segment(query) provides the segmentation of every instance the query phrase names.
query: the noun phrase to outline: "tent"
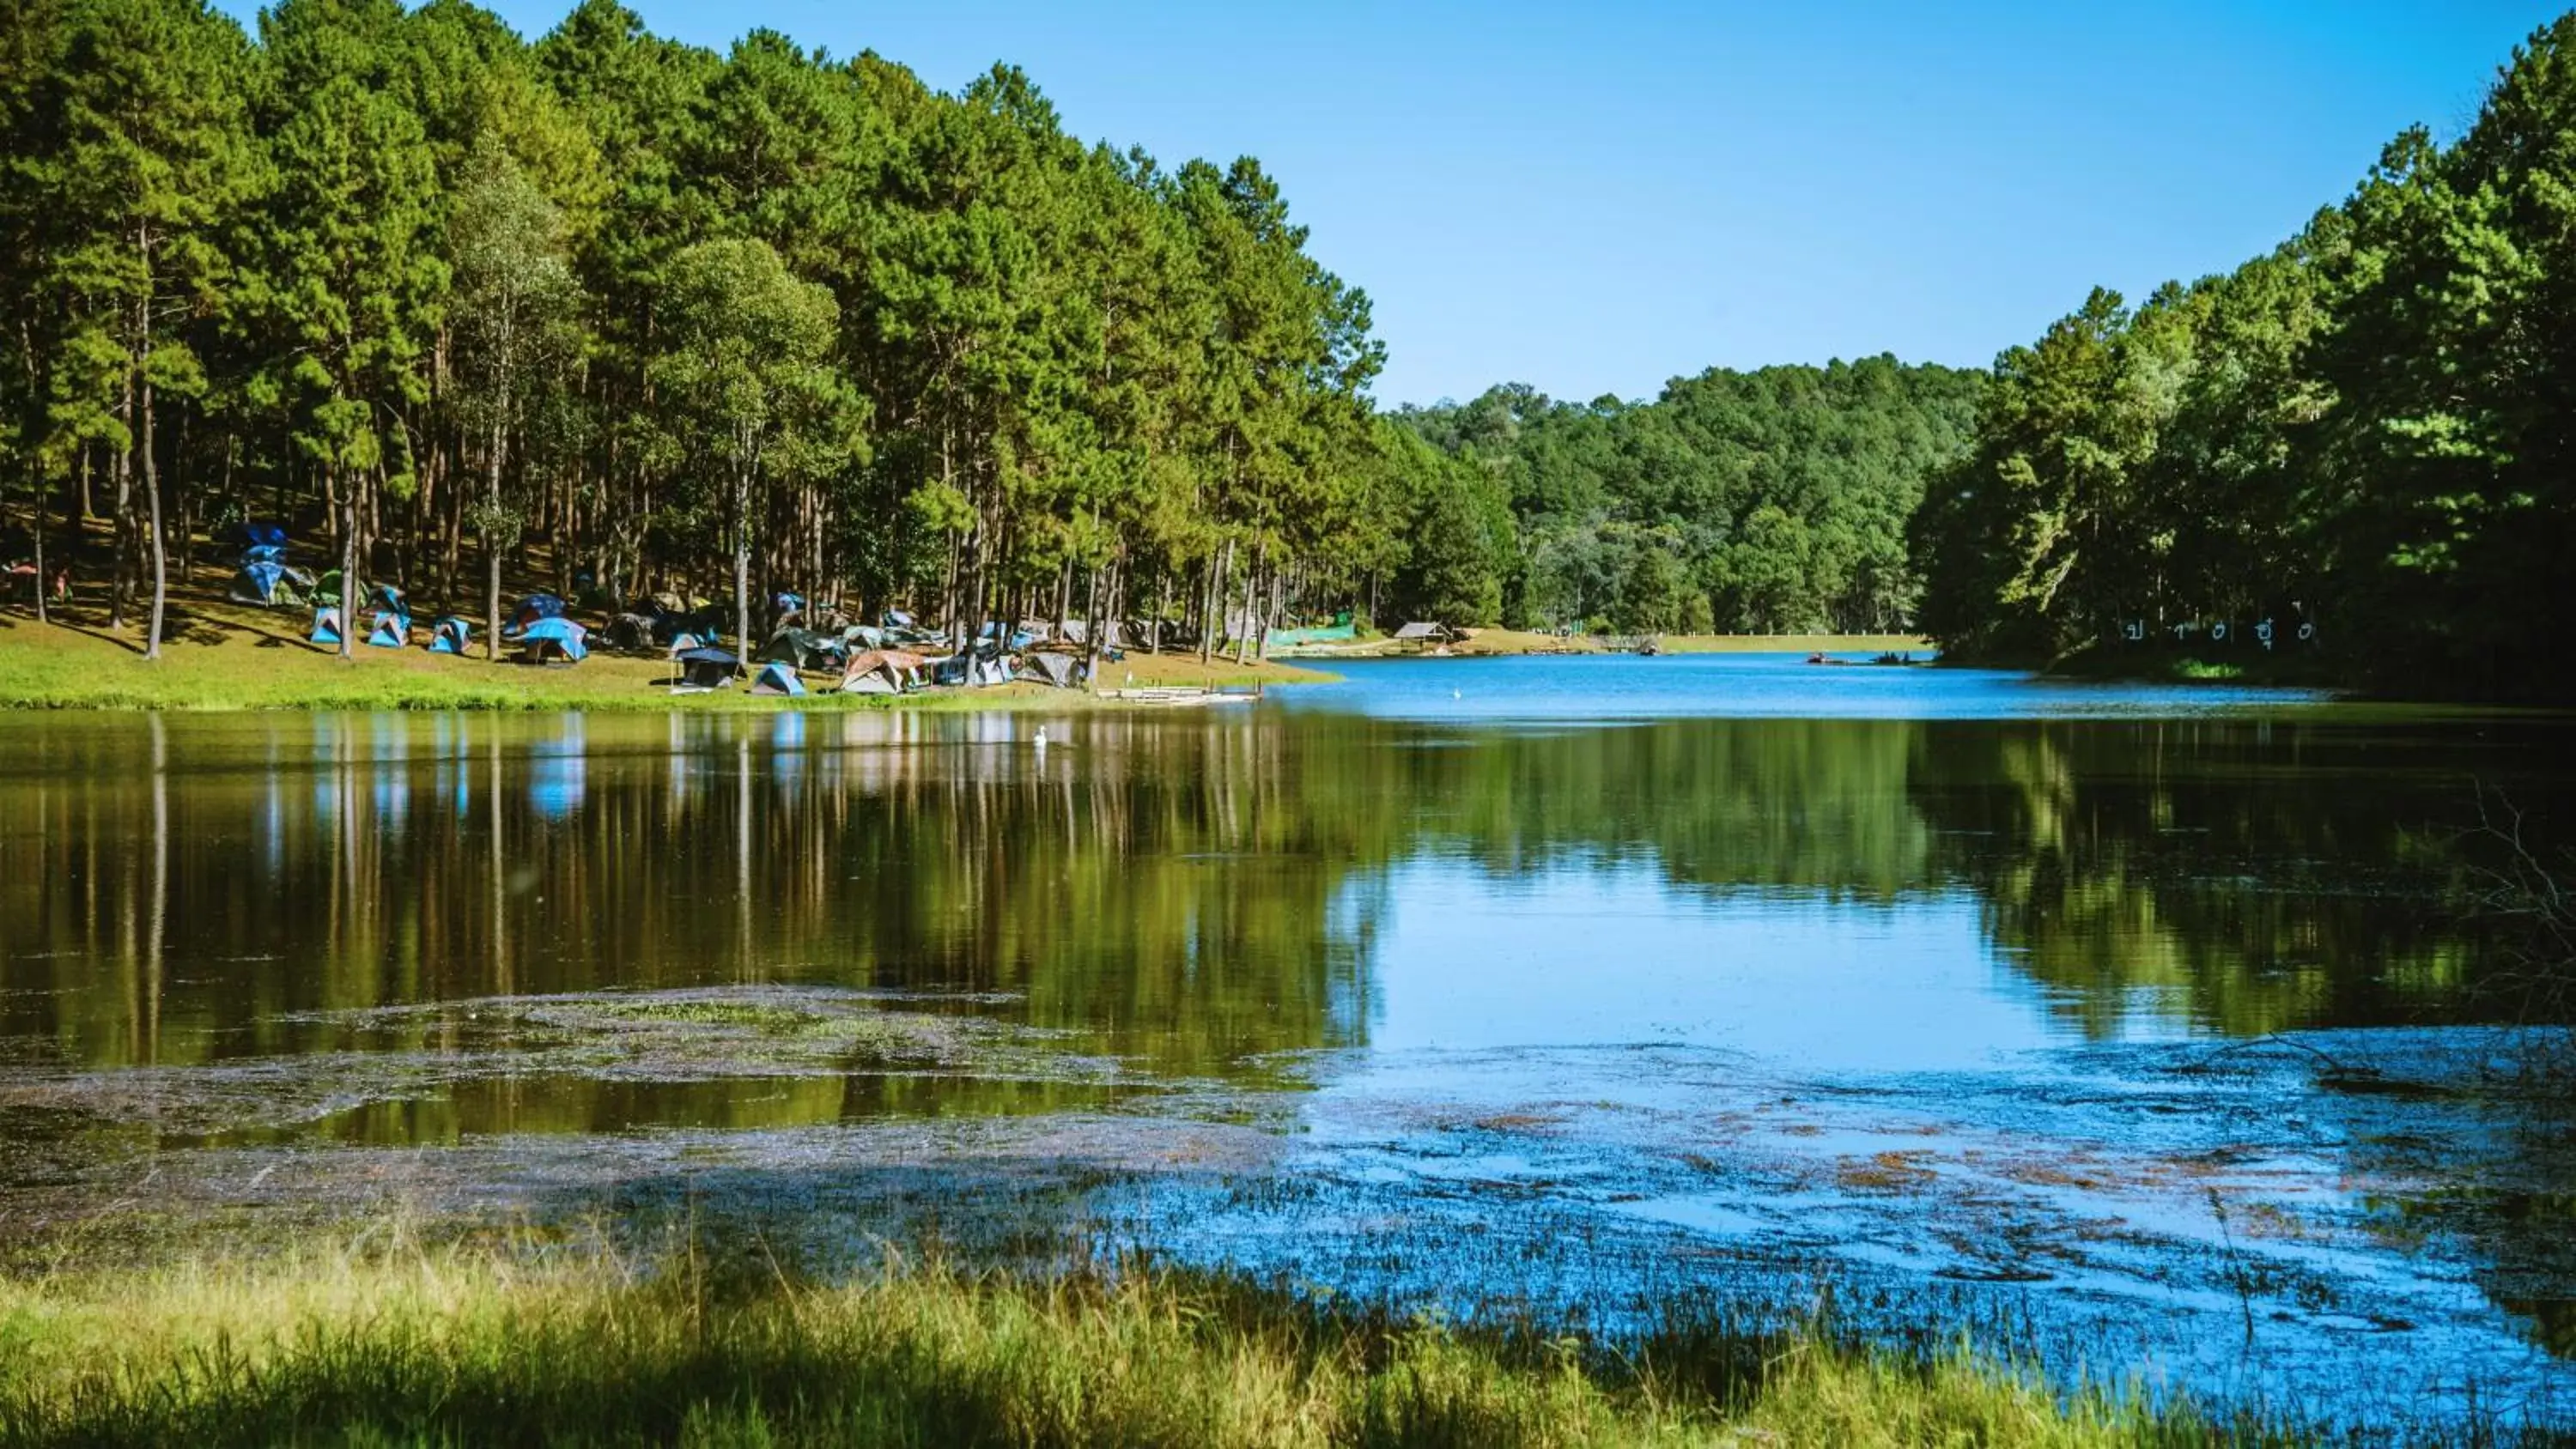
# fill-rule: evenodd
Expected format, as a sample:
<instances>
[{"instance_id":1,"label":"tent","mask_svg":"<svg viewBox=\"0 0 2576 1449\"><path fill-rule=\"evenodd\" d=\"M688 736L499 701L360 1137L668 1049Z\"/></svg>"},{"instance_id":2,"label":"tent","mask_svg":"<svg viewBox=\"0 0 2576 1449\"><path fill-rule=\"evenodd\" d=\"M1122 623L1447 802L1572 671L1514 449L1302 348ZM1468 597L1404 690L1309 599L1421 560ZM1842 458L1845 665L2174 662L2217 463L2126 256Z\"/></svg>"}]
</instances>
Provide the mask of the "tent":
<instances>
[{"instance_id":1,"label":"tent","mask_svg":"<svg viewBox=\"0 0 2576 1449\"><path fill-rule=\"evenodd\" d=\"M374 617L372 629L366 642L373 647L407 648L410 623L409 615L381 610Z\"/></svg>"},{"instance_id":2,"label":"tent","mask_svg":"<svg viewBox=\"0 0 2576 1449\"><path fill-rule=\"evenodd\" d=\"M335 568L322 574L311 590L312 598L319 603L336 605L341 602L342 572Z\"/></svg>"},{"instance_id":3,"label":"tent","mask_svg":"<svg viewBox=\"0 0 2576 1449\"><path fill-rule=\"evenodd\" d=\"M710 647L693 647L679 652L676 657L682 669L682 687L697 689L712 689L725 687L733 681L739 666L738 657L727 651Z\"/></svg>"},{"instance_id":4,"label":"tent","mask_svg":"<svg viewBox=\"0 0 2576 1449\"><path fill-rule=\"evenodd\" d=\"M1081 671L1080 662L1075 656L1054 652L1038 652L1025 655L1022 662L1025 676L1060 688L1076 688Z\"/></svg>"},{"instance_id":5,"label":"tent","mask_svg":"<svg viewBox=\"0 0 2576 1449\"><path fill-rule=\"evenodd\" d=\"M846 645L838 638L808 630L790 628L780 630L763 649L757 658L764 662L783 662L800 669L829 670L840 668L846 653Z\"/></svg>"},{"instance_id":6,"label":"tent","mask_svg":"<svg viewBox=\"0 0 2576 1449\"><path fill-rule=\"evenodd\" d=\"M518 638L526 636L535 624L545 620L563 618L567 609L561 597L540 592L520 600L503 632L505 637Z\"/></svg>"},{"instance_id":7,"label":"tent","mask_svg":"<svg viewBox=\"0 0 2576 1449\"><path fill-rule=\"evenodd\" d=\"M1014 673L1011 659L988 644L973 653L961 653L938 661L934 668L939 683L976 687L1010 683Z\"/></svg>"},{"instance_id":8,"label":"tent","mask_svg":"<svg viewBox=\"0 0 2576 1449\"><path fill-rule=\"evenodd\" d=\"M580 625L559 616L537 618L517 633L517 642L521 645L523 662L534 664L548 663L559 657L565 663L578 663L586 657L585 631Z\"/></svg>"},{"instance_id":9,"label":"tent","mask_svg":"<svg viewBox=\"0 0 2576 1449\"><path fill-rule=\"evenodd\" d=\"M808 691L795 669L785 662L773 660L765 664L755 679L750 692L757 695L788 696L804 696Z\"/></svg>"},{"instance_id":10,"label":"tent","mask_svg":"<svg viewBox=\"0 0 2576 1449\"><path fill-rule=\"evenodd\" d=\"M881 617L881 626L890 629L909 629L915 626L915 616L903 610L888 608Z\"/></svg>"},{"instance_id":11,"label":"tent","mask_svg":"<svg viewBox=\"0 0 2576 1449\"><path fill-rule=\"evenodd\" d=\"M612 617L604 628L603 635L606 647L622 652L648 652L655 644L655 621L651 616L633 612L623 612Z\"/></svg>"},{"instance_id":12,"label":"tent","mask_svg":"<svg viewBox=\"0 0 2576 1449\"><path fill-rule=\"evenodd\" d=\"M845 645L871 650L883 649L889 642L888 631L879 627L864 625L851 625L842 630L842 638Z\"/></svg>"},{"instance_id":13,"label":"tent","mask_svg":"<svg viewBox=\"0 0 2576 1449\"><path fill-rule=\"evenodd\" d=\"M282 563L271 560L251 560L243 563L230 584L228 596L237 602L265 607L281 602L292 601L293 590L289 586L289 571ZM282 589L287 597L281 598Z\"/></svg>"},{"instance_id":14,"label":"tent","mask_svg":"<svg viewBox=\"0 0 2576 1449\"><path fill-rule=\"evenodd\" d=\"M433 653L461 655L466 652L470 639L470 626L464 619L450 615L441 617L434 625L428 649Z\"/></svg>"},{"instance_id":15,"label":"tent","mask_svg":"<svg viewBox=\"0 0 2576 1449\"><path fill-rule=\"evenodd\" d=\"M317 606L310 639L313 643L336 645L340 643L342 626L340 610L335 603Z\"/></svg>"},{"instance_id":16,"label":"tent","mask_svg":"<svg viewBox=\"0 0 2576 1449\"><path fill-rule=\"evenodd\" d=\"M897 694L916 680L931 662L925 657L911 652L891 650L871 650L852 657L843 671L842 691L850 693Z\"/></svg>"}]
</instances>

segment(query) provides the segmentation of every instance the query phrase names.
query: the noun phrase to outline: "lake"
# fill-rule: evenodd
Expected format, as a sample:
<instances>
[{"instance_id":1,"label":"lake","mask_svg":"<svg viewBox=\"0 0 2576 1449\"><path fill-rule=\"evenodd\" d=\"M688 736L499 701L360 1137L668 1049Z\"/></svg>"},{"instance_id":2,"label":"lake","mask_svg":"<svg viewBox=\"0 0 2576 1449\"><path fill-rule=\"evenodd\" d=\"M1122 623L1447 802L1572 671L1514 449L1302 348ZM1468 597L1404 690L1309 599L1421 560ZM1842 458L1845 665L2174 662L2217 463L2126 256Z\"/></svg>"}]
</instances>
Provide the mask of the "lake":
<instances>
[{"instance_id":1,"label":"lake","mask_svg":"<svg viewBox=\"0 0 2576 1449\"><path fill-rule=\"evenodd\" d=\"M1067 1236L1455 1314L1537 1310L1610 1331L1698 1301L1916 1339L1972 1328L2055 1367L2323 1410L2367 1383L2381 1411L2547 1413L2576 1383L2576 1130L2522 1083L2563 1039L2517 1024L2512 937L2456 905L2480 821L2519 811L2537 849L2576 836L2576 736L2553 718L2366 709L2290 692L2043 683L2009 673L1810 665L1761 656L1376 661L1253 706L1129 713L570 716L267 714L0 716L0 1249L27 1249L133 1212L208 1231L389 1213L513 1221L733 1219L825 1255L924 1230L1005 1254Z\"/></svg>"}]
</instances>

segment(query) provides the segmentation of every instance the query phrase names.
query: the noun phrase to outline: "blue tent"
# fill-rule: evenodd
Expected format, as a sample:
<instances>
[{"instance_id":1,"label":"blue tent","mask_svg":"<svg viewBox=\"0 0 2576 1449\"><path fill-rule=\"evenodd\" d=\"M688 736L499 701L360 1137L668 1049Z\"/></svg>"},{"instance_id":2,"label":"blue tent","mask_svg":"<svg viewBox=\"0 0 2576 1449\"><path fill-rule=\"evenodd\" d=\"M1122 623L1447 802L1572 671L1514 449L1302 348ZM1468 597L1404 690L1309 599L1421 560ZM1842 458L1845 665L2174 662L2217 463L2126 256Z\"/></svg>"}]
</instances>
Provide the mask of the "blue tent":
<instances>
[{"instance_id":1,"label":"blue tent","mask_svg":"<svg viewBox=\"0 0 2576 1449\"><path fill-rule=\"evenodd\" d=\"M751 693L764 695L803 696L809 692L795 669L785 661L772 661L763 668L753 684Z\"/></svg>"},{"instance_id":2,"label":"blue tent","mask_svg":"<svg viewBox=\"0 0 2576 1449\"><path fill-rule=\"evenodd\" d=\"M373 626L366 643L374 647L397 648L407 647L410 622L408 614L380 611L374 617Z\"/></svg>"},{"instance_id":3,"label":"blue tent","mask_svg":"<svg viewBox=\"0 0 2576 1449\"><path fill-rule=\"evenodd\" d=\"M281 564L285 561L285 549L283 544L256 544L244 549L240 559L244 565L256 563Z\"/></svg>"},{"instance_id":4,"label":"blue tent","mask_svg":"<svg viewBox=\"0 0 2576 1449\"><path fill-rule=\"evenodd\" d=\"M565 602L558 596L539 592L520 601L503 633L505 637L516 638L523 637L538 623L546 620L563 618L566 612Z\"/></svg>"},{"instance_id":5,"label":"blue tent","mask_svg":"<svg viewBox=\"0 0 2576 1449\"><path fill-rule=\"evenodd\" d=\"M281 549L288 543L288 536L283 526L273 522L257 521L245 521L235 526L234 532L245 544L254 549L264 547Z\"/></svg>"},{"instance_id":6,"label":"blue tent","mask_svg":"<svg viewBox=\"0 0 2576 1449\"><path fill-rule=\"evenodd\" d=\"M231 598L242 603L266 606L276 602L277 589L287 573L284 565L275 561L252 560L245 562L235 576L228 591Z\"/></svg>"},{"instance_id":7,"label":"blue tent","mask_svg":"<svg viewBox=\"0 0 2576 1449\"><path fill-rule=\"evenodd\" d=\"M518 632L516 641L523 647L523 658L530 663L543 663L558 655L566 662L577 663L586 657L585 631L580 625L558 615L536 619Z\"/></svg>"},{"instance_id":8,"label":"blue tent","mask_svg":"<svg viewBox=\"0 0 2576 1449\"><path fill-rule=\"evenodd\" d=\"M464 654L470 641L470 626L466 620L452 615L442 617L435 622L428 652L458 655Z\"/></svg>"},{"instance_id":9,"label":"blue tent","mask_svg":"<svg viewBox=\"0 0 2576 1449\"><path fill-rule=\"evenodd\" d=\"M340 643L342 626L340 611L336 605L324 605L317 607L310 641L321 644L336 645Z\"/></svg>"}]
</instances>

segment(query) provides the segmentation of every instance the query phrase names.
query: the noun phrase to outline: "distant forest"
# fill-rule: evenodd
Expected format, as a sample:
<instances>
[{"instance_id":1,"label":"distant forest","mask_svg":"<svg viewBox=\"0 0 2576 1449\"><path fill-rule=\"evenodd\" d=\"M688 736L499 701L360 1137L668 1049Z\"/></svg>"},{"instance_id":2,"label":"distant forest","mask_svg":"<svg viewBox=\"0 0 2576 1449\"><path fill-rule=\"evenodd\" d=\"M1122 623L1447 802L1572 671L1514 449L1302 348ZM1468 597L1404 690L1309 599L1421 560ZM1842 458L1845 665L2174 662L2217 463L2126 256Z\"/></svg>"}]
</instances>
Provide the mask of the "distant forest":
<instances>
[{"instance_id":1,"label":"distant forest","mask_svg":"<svg viewBox=\"0 0 2576 1449\"><path fill-rule=\"evenodd\" d=\"M1982 372L1870 359L1681 378L1651 401L1560 402L1508 385L1467 402L1381 412L1369 391L1384 360L1365 293L1318 264L1279 187L1253 158L1178 164L1070 137L1030 78L1002 66L947 94L873 53L838 59L757 29L720 54L655 37L613 0L587 0L532 43L468 0L280 0L250 33L198 0L16 0L0 18L0 562L65 555L152 649L165 581L234 521L285 521L305 562L403 586L429 607L496 611L504 569L613 601L656 590L725 601L746 632L758 600L789 589L864 612L901 604L943 622L1031 616L1166 621L1205 644L1329 612L1617 632L1924 629L1957 658L2044 662L2084 653L2272 654L2413 692L2529 698L2575 695L2576 593L2557 577L2576 530L2576 14L2543 29L2512 57L2464 136L2400 135L2352 194L2270 255L2131 305L2106 290Z\"/></svg>"},{"instance_id":2,"label":"distant forest","mask_svg":"<svg viewBox=\"0 0 2576 1449\"><path fill-rule=\"evenodd\" d=\"M1907 528L1931 473L1964 455L1976 420L1983 375L1939 366L1906 366L1884 357L1848 364L1772 367L1749 373L1717 370L1670 384L1653 403L1557 403L1523 386L1498 387L1467 403L1401 411L1397 416L1461 470L1441 511L1486 520L1492 543L1480 569L1460 562L1462 529L1426 518L1405 572L1406 594L1445 616L1496 618L1548 630L1728 632L1879 631L1905 628L1914 616L1921 587L1907 551Z\"/></svg>"}]
</instances>

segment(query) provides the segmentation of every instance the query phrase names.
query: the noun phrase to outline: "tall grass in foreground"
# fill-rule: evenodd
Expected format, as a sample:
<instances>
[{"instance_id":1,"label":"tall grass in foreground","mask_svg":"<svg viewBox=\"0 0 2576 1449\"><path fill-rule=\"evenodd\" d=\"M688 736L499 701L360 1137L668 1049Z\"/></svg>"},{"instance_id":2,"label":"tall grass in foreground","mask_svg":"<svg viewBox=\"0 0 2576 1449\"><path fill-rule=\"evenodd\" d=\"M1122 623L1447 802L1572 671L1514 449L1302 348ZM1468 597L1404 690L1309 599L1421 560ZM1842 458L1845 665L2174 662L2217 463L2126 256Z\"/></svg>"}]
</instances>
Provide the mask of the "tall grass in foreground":
<instances>
[{"instance_id":1,"label":"tall grass in foreground","mask_svg":"<svg viewBox=\"0 0 2576 1449\"><path fill-rule=\"evenodd\" d=\"M1866 1356L1810 1338L1764 1339L1711 1330L1678 1331L1616 1356L1530 1335L1484 1336L1317 1306L1242 1282L1142 1272L1033 1278L910 1265L849 1286L802 1285L779 1273L711 1274L694 1255L639 1266L596 1255L565 1262L447 1248L363 1257L311 1254L268 1261L0 1284L0 1445L247 1444L1127 1445L1131 1446L1869 1444L2115 1445L2254 1441L2261 1437L2084 1393L2062 1400L2028 1376L1961 1357L1925 1366Z\"/></svg>"}]
</instances>

